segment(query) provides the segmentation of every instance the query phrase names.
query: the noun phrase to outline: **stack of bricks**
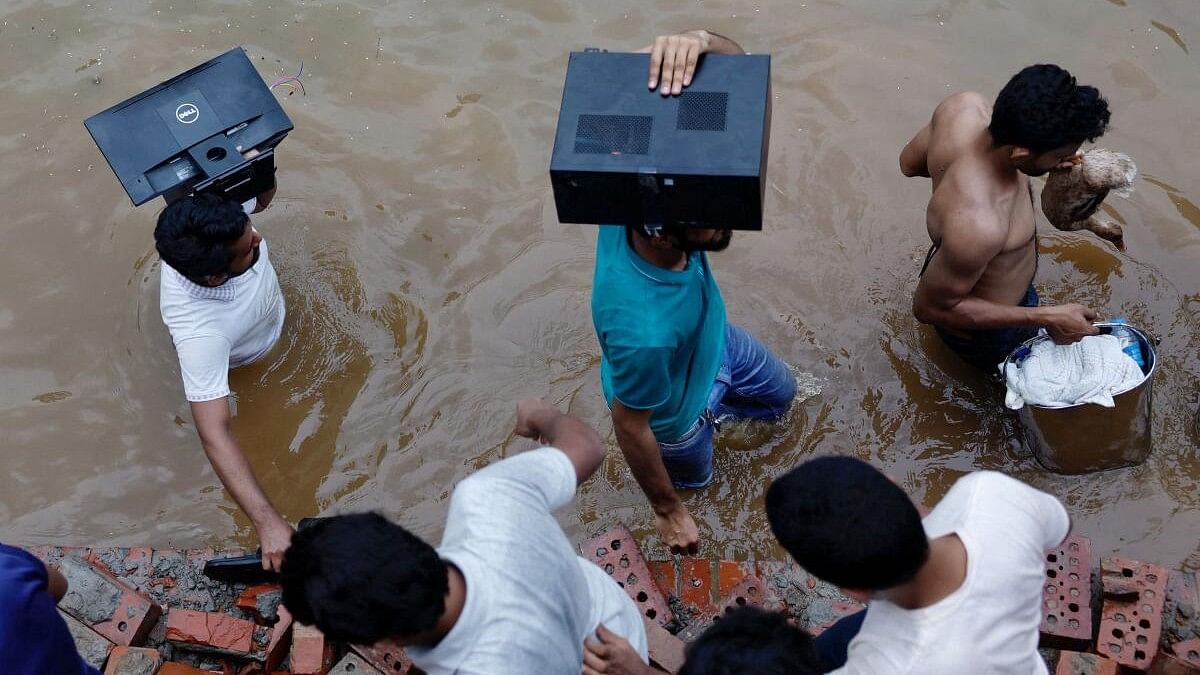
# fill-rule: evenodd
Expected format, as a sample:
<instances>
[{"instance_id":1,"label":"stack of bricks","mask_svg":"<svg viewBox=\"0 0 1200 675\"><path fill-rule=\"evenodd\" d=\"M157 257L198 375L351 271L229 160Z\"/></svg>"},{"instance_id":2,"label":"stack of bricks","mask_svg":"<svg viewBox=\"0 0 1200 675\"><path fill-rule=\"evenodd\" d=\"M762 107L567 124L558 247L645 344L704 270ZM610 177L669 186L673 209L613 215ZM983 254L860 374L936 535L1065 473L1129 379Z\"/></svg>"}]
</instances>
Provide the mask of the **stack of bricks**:
<instances>
[{"instance_id":1,"label":"stack of bricks","mask_svg":"<svg viewBox=\"0 0 1200 675\"><path fill-rule=\"evenodd\" d=\"M208 580L201 572L204 562L215 555L211 550L107 549L34 547L29 550L64 573L71 588L59 606L84 659L108 675L185 675L209 673L320 675L367 675L420 674L400 647L387 641L368 646L332 644L314 628L296 623L280 601L280 589L273 584L233 585ZM1102 561L1099 582L1094 584L1090 541L1074 535L1046 554L1040 646L1061 650L1055 675L1103 675L1144 672L1160 675L1200 674L1200 599L1194 574L1173 572L1142 562L1115 558ZM739 562L686 557L648 562L628 529L620 525L581 544L580 552L621 584L644 617L652 666L672 674L684 664L684 646L735 607L748 605L785 613L813 635L863 608L791 561Z\"/></svg>"},{"instance_id":2,"label":"stack of bricks","mask_svg":"<svg viewBox=\"0 0 1200 675\"><path fill-rule=\"evenodd\" d=\"M84 660L107 675L192 675L212 673L318 675L329 673L364 675L419 674L400 647L387 641L370 646L331 644L317 629L296 623L280 602L282 593L276 584L229 584L208 579L202 572L204 562L216 555L209 548L183 551L142 548L66 548L41 546L28 549L47 564L60 570L68 582L68 591L58 606ZM223 555L241 555L238 550Z\"/></svg>"},{"instance_id":3,"label":"stack of bricks","mask_svg":"<svg viewBox=\"0 0 1200 675\"><path fill-rule=\"evenodd\" d=\"M1103 561L1104 583L1100 589L1095 585L1090 540L1074 534L1057 547L1046 551L1039 646L1059 651L1056 675L1111 675L1144 672L1160 675L1200 674L1200 595L1193 573L1169 573L1161 567L1117 558ZM622 524L583 543L581 552L620 582L646 616L651 665L672 674L682 665L685 642L693 640L733 607L747 604L785 613L810 634L817 635L839 620L864 609L862 605L842 595L836 588L809 575L793 561L734 562L685 557L645 562L633 537ZM654 588L645 588L641 569L648 569ZM1102 600L1101 621L1097 632L1097 600ZM1164 621L1164 602L1171 611L1170 621ZM1167 648L1159 649L1160 634ZM668 606L669 616L660 609Z\"/></svg>"}]
</instances>

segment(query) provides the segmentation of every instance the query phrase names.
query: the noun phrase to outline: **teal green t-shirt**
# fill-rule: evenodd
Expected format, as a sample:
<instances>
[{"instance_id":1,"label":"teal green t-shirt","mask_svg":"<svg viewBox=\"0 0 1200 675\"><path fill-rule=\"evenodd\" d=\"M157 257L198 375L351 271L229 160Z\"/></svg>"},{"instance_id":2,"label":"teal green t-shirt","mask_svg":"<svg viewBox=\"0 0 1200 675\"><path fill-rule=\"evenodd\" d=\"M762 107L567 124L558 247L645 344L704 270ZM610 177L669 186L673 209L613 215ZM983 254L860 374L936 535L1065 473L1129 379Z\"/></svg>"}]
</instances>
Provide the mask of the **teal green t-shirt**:
<instances>
[{"instance_id":1,"label":"teal green t-shirt","mask_svg":"<svg viewBox=\"0 0 1200 675\"><path fill-rule=\"evenodd\" d=\"M658 442L672 442L683 436L705 408L712 387L723 360L726 320L724 303L703 251L690 254L686 269L679 271L666 270L644 260L632 249L625 225L600 225L591 302L593 322L602 351L601 377L604 393L610 407L615 399L633 410L654 410L649 423Z\"/></svg>"}]
</instances>

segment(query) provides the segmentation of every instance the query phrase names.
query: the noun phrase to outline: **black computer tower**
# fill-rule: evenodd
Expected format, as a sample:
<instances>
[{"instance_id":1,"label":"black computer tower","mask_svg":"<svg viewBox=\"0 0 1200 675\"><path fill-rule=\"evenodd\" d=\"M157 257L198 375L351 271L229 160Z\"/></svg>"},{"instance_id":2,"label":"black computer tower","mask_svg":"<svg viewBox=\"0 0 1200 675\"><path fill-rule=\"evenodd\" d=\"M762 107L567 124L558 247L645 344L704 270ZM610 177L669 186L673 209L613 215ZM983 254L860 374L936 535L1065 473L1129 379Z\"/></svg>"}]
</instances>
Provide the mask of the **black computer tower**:
<instances>
[{"instance_id":1,"label":"black computer tower","mask_svg":"<svg viewBox=\"0 0 1200 675\"><path fill-rule=\"evenodd\" d=\"M665 96L647 88L650 55L591 51L570 54L550 169L559 222L607 224L673 224L682 226L761 230L770 121L770 57L766 55L703 55L691 84L679 96Z\"/></svg>"}]
</instances>

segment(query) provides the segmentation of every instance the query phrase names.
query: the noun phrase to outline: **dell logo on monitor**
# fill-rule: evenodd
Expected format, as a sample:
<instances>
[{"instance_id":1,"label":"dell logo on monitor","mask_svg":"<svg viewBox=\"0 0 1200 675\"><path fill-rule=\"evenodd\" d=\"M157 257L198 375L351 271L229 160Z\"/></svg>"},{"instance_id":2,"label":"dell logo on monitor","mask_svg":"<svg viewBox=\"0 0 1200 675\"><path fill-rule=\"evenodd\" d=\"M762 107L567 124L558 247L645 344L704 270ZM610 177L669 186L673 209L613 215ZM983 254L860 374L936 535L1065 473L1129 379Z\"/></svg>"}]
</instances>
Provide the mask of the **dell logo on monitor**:
<instances>
[{"instance_id":1,"label":"dell logo on monitor","mask_svg":"<svg viewBox=\"0 0 1200 675\"><path fill-rule=\"evenodd\" d=\"M186 124L194 123L198 118L200 112L195 105L190 103L185 103L178 106L175 112L175 115L179 122Z\"/></svg>"}]
</instances>

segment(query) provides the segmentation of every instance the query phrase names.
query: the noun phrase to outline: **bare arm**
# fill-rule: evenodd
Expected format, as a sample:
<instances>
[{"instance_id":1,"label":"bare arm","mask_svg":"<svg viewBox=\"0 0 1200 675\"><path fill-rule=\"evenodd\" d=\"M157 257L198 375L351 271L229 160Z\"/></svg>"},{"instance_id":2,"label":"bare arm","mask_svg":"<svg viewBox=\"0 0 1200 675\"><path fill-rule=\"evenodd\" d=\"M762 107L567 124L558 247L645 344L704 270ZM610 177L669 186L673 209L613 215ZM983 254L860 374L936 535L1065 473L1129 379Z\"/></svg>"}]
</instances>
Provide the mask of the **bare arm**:
<instances>
[{"instance_id":1,"label":"bare arm","mask_svg":"<svg viewBox=\"0 0 1200 675\"><path fill-rule=\"evenodd\" d=\"M618 401L614 401L612 411L614 429L619 446L637 481L651 503L660 539L671 547L671 551L695 553L698 549L699 537L695 523L675 491L663 462L660 449L649 424L653 410L635 410L626 407Z\"/></svg>"},{"instance_id":2,"label":"bare arm","mask_svg":"<svg viewBox=\"0 0 1200 675\"><path fill-rule=\"evenodd\" d=\"M990 261L1000 254L1004 243L1002 231L999 227L979 226L976 219L987 219L987 214L965 212L955 216L960 222L947 221L942 244L917 286L913 302L913 314L919 321L964 330L980 330L1016 327L1045 327L1058 343L1070 343L1097 332L1091 323L1096 316L1093 311L1080 305L1071 304L1058 306L1024 307L999 304L970 294Z\"/></svg>"},{"instance_id":3,"label":"bare arm","mask_svg":"<svg viewBox=\"0 0 1200 675\"><path fill-rule=\"evenodd\" d=\"M570 460L575 470L578 486L590 478L603 462L606 452L602 441L596 432L575 417L562 413L542 400L534 398L521 401L518 405L516 426L514 432L519 435L541 441L562 451Z\"/></svg>"},{"instance_id":4,"label":"bare arm","mask_svg":"<svg viewBox=\"0 0 1200 675\"><path fill-rule=\"evenodd\" d=\"M931 132L932 121L915 135L902 150L899 160L902 174L907 177L930 177L927 160L928 149Z\"/></svg>"},{"instance_id":5,"label":"bare arm","mask_svg":"<svg viewBox=\"0 0 1200 675\"><path fill-rule=\"evenodd\" d=\"M262 550L264 568L277 570L283 554L290 542L292 529L271 504L256 479L243 451L232 434L228 401L224 398L191 403L191 409L202 444L209 459L220 480L252 522L258 533Z\"/></svg>"},{"instance_id":6,"label":"bare arm","mask_svg":"<svg viewBox=\"0 0 1200 675\"><path fill-rule=\"evenodd\" d=\"M56 604L64 597L68 589L68 583L64 576L55 568L45 564L48 580L47 590L54 600Z\"/></svg>"},{"instance_id":7,"label":"bare arm","mask_svg":"<svg viewBox=\"0 0 1200 675\"><path fill-rule=\"evenodd\" d=\"M679 95L684 87L690 85L701 56L706 53L741 55L745 53L739 44L728 38L699 28L671 35L657 36L653 44L639 51L651 53L648 86L651 90L657 87L661 77L661 85L660 94L665 95Z\"/></svg>"}]
</instances>

